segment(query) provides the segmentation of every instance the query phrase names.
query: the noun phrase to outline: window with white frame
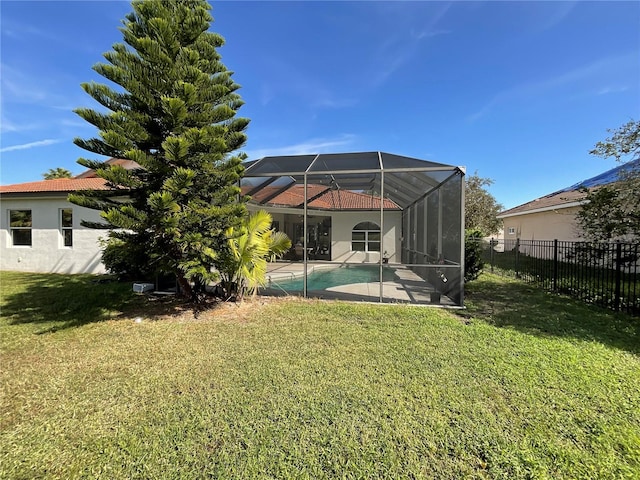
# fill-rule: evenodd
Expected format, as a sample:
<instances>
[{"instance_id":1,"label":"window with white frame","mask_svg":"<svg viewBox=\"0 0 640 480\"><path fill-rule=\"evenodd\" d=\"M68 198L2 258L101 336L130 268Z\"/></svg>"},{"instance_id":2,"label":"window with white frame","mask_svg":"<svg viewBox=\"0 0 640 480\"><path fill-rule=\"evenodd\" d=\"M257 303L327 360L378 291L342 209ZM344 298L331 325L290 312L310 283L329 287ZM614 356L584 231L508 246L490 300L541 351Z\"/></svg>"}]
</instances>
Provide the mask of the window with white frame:
<instances>
[{"instance_id":1,"label":"window with white frame","mask_svg":"<svg viewBox=\"0 0 640 480\"><path fill-rule=\"evenodd\" d=\"M73 213L71 208L66 209L60 209L60 225L64 247L73 247Z\"/></svg>"},{"instance_id":2,"label":"window with white frame","mask_svg":"<svg viewBox=\"0 0 640 480\"><path fill-rule=\"evenodd\" d=\"M512 235L515 234L515 227L508 227L508 234Z\"/></svg>"},{"instance_id":3,"label":"window with white frame","mask_svg":"<svg viewBox=\"0 0 640 480\"><path fill-rule=\"evenodd\" d=\"M372 222L361 222L354 227L352 231L352 251L375 252L380 252L380 246L381 236L380 227L376 224Z\"/></svg>"},{"instance_id":4,"label":"window with white frame","mask_svg":"<svg viewBox=\"0 0 640 480\"><path fill-rule=\"evenodd\" d=\"M32 210L9 210L9 221L11 238L13 246L32 246Z\"/></svg>"}]
</instances>

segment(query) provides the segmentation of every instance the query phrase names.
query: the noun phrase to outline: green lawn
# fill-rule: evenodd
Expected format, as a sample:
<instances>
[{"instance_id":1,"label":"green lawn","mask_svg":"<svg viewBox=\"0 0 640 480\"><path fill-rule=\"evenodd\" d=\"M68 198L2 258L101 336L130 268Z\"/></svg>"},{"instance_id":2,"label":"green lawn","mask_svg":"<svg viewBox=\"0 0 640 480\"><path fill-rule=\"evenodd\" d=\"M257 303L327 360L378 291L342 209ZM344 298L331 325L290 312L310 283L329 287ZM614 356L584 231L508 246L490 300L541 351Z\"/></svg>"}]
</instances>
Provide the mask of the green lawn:
<instances>
[{"instance_id":1,"label":"green lawn","mask_svg":"<svg viewBox=\"0 0 640 480\"><path fill-rule=\"evenodd\" d=\"M258 300L238 306L230 304L196 315L165 299L151 302L129 293L131 284L95 283L93 277L1 273L1 315L0 478L142 478L554 478L640 478L640 321L545 293L517 281L486 275L470 285L467 311L294 300Z\"/></svg>"}]
</instances>

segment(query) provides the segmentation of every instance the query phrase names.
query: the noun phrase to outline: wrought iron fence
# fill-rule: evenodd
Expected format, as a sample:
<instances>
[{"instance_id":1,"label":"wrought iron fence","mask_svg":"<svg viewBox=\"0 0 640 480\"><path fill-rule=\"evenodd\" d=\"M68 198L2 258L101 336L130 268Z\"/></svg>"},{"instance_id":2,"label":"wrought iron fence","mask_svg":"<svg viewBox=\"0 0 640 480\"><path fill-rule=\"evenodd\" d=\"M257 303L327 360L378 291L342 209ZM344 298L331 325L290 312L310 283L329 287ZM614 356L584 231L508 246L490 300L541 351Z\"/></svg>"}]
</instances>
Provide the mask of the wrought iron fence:
<instances>
[{"instance_id":1,"label":"wrought iron fence","mask_svg":"<svg viewBox=\"0 0 640 480\"><path fill-rule=\"evenodd\" d=\"M492 240L482 240L483 259L486 264L485 269L504 275L514 276L527 282L539 284L545 289L569 295L584 301L640 317L640 243L607 243L573 242L553 240Z\"/></svg>"}]
</instances>

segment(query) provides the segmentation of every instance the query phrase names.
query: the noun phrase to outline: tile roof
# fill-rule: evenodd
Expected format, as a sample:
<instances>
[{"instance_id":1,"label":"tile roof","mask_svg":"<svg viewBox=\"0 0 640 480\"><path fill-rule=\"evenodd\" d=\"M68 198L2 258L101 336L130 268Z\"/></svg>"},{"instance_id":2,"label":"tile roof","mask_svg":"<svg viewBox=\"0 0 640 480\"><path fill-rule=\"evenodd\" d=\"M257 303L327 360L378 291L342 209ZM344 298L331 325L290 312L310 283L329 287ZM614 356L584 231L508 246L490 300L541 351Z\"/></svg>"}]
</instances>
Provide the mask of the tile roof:
<instances>
[{"instance_id":1,"label":"tile roof","mask_svg":"<svg viewBox=\"0 0 640 480\"><path fill-rule=\"evenodd\" d=\"M380 210L380 197L350 190L332 190L323 185L308 185L309 208L328 210ZM94 170L88 170L72 178L66 178L23 183L19 184L0 186L0 194L10 194L68 192L88 189L107 190L105 179L97 178ZM280 187L267 186L254 194L251 198L257 203L265 203L272 206L289 207L301 207L304 202L304 185L295 185L270 199L268 198L277 193ZM104 163L121 165L127 169L140 168L134 161L111 158ZM390 199L384 198L384 209L399 210L400 206ZM248 191L248 187L243 190Z\"/></svg>"},{"instance_id":2,"label":"tile roof","mask_svg":"<svg viewBox=\"0 0 640 480\"><path fill-rule=\"evenodd\" d=\"M323 185L307 185L307 196L312 201L307 205L311 208L327 210L375 210L380 209L380 197L369 194L347 190L332 190ZM279 187L265 187L251 197L255 203L265 203L269 205L285 207L300 207L304 202L304 185L295 185L285 191L280 193L270 200L268 198L279 191ZM385 209L399 210L400 208L396 203L386 197L383 204Z\"/></svg>"},{"instance_id":3,"label":"tile roof","mask_svg":"<svg viewBox=\"0 0 640 480\"><path fill-rule=\"evenodd\" d=\"M94 170L90 169L72 178L64 178L31 182L0 186L0 194L38 193L69 192L91 189L96 190L109 190L104 179L97 177ZM130 169L141 168L136 162L123 159L111 158L104 163L111 165L120 165L129 170Z\"/></svg>"},{"instance_id":4,"label":"tile roof","mask_svg":"<svg viewBox=\"0 0 640 480\"><path fill-rule=\"evenodd\" d=\"M40 193L63 192L70 192L88 189L103 190L107 190L105 180L97 177L92 177L88 178L66 178L47 180L0 186L0 194L17 193Z\"/></svg>"},{"instance_id":5,"label":"tile roof","mask_svg":"<svg viewBox=\"0 0 640 480\"><path fill-rule=\"evenodd\" d=\"M124 159L111 158L103 163L110 165L119 165L123 167L127 170L138 169L136 168L141 168L139 164L133 161ZM74 177L75 178L87 178L96 177L95 170L89 169L84 172Z\"/></svg>"}]
</instances>

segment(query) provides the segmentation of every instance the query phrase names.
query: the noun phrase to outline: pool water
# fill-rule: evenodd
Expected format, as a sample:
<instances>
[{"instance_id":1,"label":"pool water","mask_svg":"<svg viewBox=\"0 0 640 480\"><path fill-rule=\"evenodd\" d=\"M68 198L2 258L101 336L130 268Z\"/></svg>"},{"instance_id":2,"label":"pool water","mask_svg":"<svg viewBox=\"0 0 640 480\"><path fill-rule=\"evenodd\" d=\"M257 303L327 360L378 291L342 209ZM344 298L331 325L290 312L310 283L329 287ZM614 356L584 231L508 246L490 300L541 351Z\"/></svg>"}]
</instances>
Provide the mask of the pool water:
<instances>
[{"instance_id":1,"label":"pool water","mask_svg":"<svg viewBox=\"0 0 640 480\"><path fill-rule=\"evenodd\" d=\"M364 283L379 282L379 265L358 265L356 266L345 266L329 269L320 269L313 272L308 275L307 284L307 290L325 290L332 287L360 283ZM303 277L284 280L272 280L271 286L275 288L279 287L287 291L303 291ZM383 281L390 281L394 279L394 270L388 267L383 267Z\"/></svg>"}]
</instances>

